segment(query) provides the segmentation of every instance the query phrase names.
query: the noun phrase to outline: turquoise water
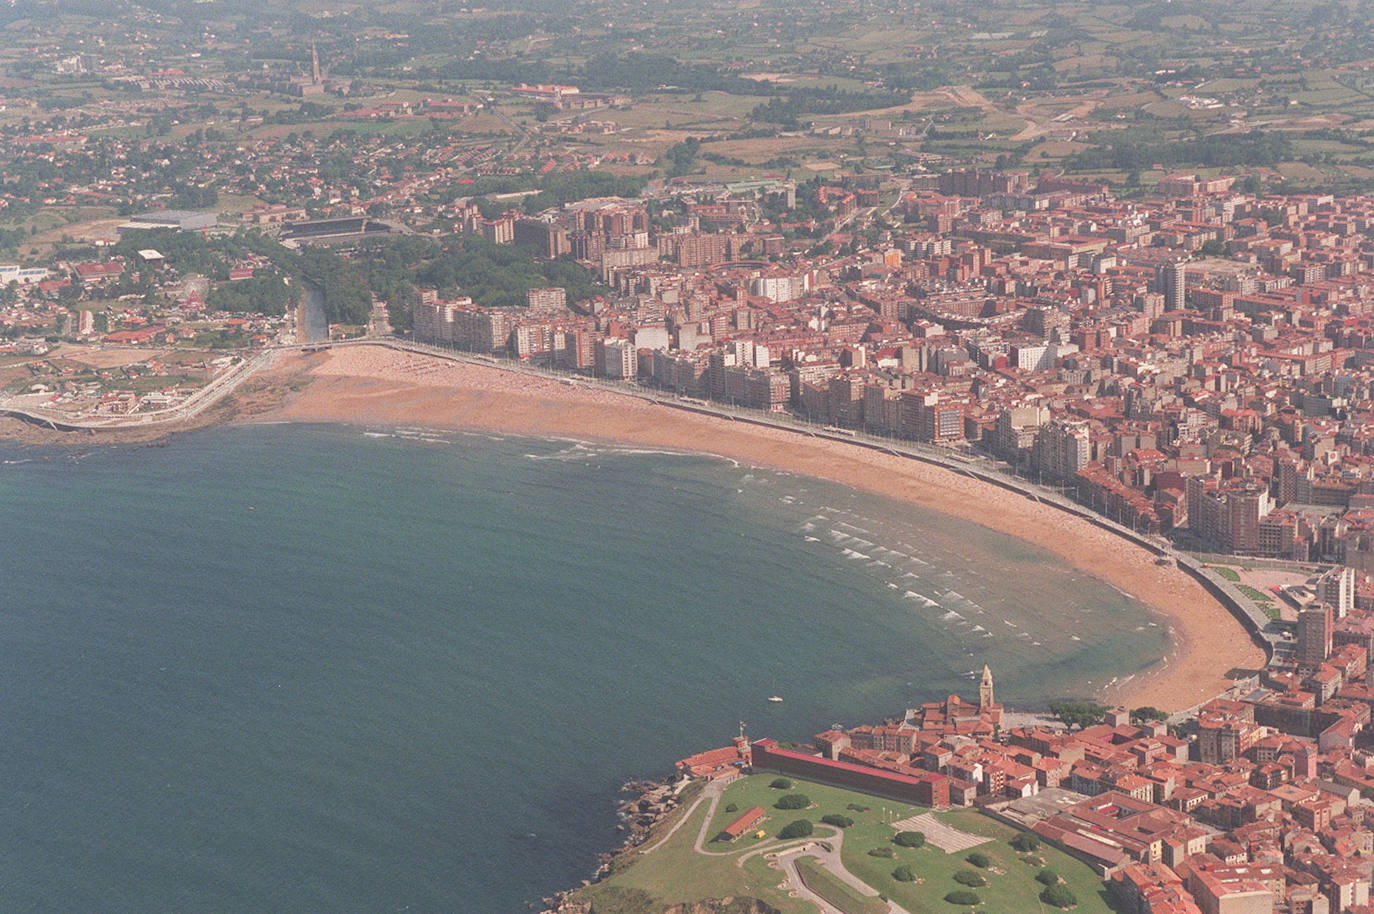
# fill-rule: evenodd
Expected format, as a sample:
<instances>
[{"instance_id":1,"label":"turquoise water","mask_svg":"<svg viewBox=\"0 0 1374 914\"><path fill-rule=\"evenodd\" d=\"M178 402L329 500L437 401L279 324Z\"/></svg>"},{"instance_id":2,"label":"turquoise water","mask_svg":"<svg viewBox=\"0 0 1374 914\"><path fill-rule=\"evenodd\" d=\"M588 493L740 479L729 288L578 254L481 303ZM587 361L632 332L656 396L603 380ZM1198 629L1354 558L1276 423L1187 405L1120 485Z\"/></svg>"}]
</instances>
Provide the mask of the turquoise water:
<instances>
[{"instance_id":1,"label":"turquoise water","mask_svg":"<svg viewBox=\"0 0 1374 914\"><path fill-rule=\"evenodd\" d=\"M874 721L914 702L973 687L968 674L991 662L1003 701L1030 703L1078 693L1149 666L1168 648L1163 630L1117 590L1057 565L1045 552L977 527L827 484L713 460L522 438L308 426L265 426L196 432L155 448L97 448L85 453L0 449L0 910L201 911L269 910L510 912L585 877L616 838L612 799L625 779L666 774L675 758L726 742L742 718L754 734L800 739L833 723Z\"/></svg>"}]
</instances>

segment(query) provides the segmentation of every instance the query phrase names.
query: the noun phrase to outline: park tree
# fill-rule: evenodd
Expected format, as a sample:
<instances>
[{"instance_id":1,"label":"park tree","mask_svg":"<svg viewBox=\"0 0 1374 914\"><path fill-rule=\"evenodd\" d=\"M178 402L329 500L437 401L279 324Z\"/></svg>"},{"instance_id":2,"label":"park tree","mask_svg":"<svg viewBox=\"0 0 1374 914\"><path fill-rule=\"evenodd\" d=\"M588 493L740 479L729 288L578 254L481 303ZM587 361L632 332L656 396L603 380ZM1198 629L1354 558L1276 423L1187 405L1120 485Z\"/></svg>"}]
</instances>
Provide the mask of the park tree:
<instances>
[{"instance_id":1,"label":"park tree","mask_svg":"<svg viewBox=\"0 0 1374 914\"><path fill-rule=\"evenodd\" d=\"M1130 711L1130 720L1135 723L1142 723L1150 721L1162 721L1168 718L1168 713L1158 708L1151 706L1143 706Z\"/></svg>"},{"instance_id":2,"label":"park tree","mask_svg":"<svg viewBox=\"0 0 1374 914\"><path fill-rule=\"evenodd\" d=\"M1071 730L1076 727L1081 729L1101 722L1109 709L1093 702L1061 702L1051 702L1049 708L1052 715Z\"/></svg>"},{"instance_id":3,"label":"park tree","mask_svg":"<svg viewBox=\"0 0 1374 914\"><path fill-rule=\"evenodd\" d=\"M792 822L782 828L778 834L778 838L785 840L809 836L813 833L814 827L811 821L806 819L800 819Z\"/></svg>"},{"instance_id":4,"label":"park tree","mask_svg":"<svg viewBox=\"0 0 1374 914\"><path fill-rule=\"evenodd\" d=\"M810 799L805 794L797 793L785 795L779 798L775 804L775 808L785 810L805 809L811 805Z\"/></svg>"},{"instance_id":5,"label":"park tree","mask_svg":"<svg viewBox=\"0 0 1374 914\"><path fill-rule=\"evenodd\" d=\"M894 836L893 841L897 845L905 847L917 848L923 846L926 839L924 833L917 831L900 831Z\"/></svg>"},{"instance_id":6,"label":"park tree","mask_svg":"<svg viewBox=\"0 0 1374 914\"><path fill-rule=\"evenodd\" d=\"M1039 898L1047 904L1063 909L1071 908L1077 905L1077 899L1073 892L1063 885L1056 885L1045 888L1040 894Z\"/></svg>"},{"instance_id":7,"label":"park tree","mask_svg":"<svg viewBox=\"0 0 1374 914\"><path fill-rule=\"evenodd\" d=\"M851 827L854 823L853 818L839 814L827 814L820 819L822 823L843 829Z\"/></svg>"},{"instance_id":8,"label":"park tree","mask_svg":"<svg viewBox=\"0 0 1374 914\"><path fill-rule=\"evenodd\" d=\"M960 889L951 892L944 896L944 900L951 904L965 906L971 906L981 904L981 897L974 891L970 889Z\"/></svg>"},{"instance_id":9,"label":"park tree","mask_svg":"<svg viewBox=\"0 0 1374 914\"><path fill-rule=\"evenodd\" d=\"M991 864L991 860L987 855L981 852L976 851L966 855L965 860L972 865L977 867L987 869Z\"/></svg>"},{"instance_id":10,"label":"park tree","mask_svg":"<svg viewBox=\"0 0 1374 914\"><path fill-rule=\"evenodd\" d=\"M894 879L900 882L914 882L917 878L913 868L905 864L894 869L892 875Z\"/></svg>"},{"instance_id":11,"label":"park tree","mask_svg":"<svg viewBox=\"0 0 1374 914\"><path fill-rule=\"evenodd\" d=\"M789 778L783 777L778 777L771 782L769 786L772 788L777 789L788 790L793 786L793 782Z\"/></svg>"}]
</instances>

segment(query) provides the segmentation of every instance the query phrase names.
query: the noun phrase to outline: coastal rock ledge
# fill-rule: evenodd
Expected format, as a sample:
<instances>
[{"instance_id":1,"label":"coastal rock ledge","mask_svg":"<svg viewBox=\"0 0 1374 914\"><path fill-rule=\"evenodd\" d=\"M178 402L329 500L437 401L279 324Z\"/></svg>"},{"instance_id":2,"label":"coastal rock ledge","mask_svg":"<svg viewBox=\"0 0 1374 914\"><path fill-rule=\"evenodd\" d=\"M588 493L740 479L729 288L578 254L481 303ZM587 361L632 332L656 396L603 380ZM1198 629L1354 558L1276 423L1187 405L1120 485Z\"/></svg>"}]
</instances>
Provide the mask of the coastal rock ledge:
<instances>
[{"instance_id":1,"label":"coastal rock ledge","mask_svg":"<svg viewBox=\"0 0 1374 914\"><path fill-rule=\"evenodd\" d=\"M617 804L618 830L626 835L618 850L598 855L598 868L591 879L583 880L582 888L609 875L615 860L648 840L656 825L682 804L675 781L635 780L623 785L620 792L630 796ZM574 897L577 889L568 889L542 899L542 914L597 914L592 903L578 900ZM765 905L761 907L746 907L700 908L700 914L777 914ZM698 908L679 905L669 909L673 914L697 914ZM716 902L704 902L699 904L735 904L746 899L727 898ZM655 904L643 909L645 914L663 914ZM746 901L759 904L752 899Z\"/></svg>"}]
</instances>

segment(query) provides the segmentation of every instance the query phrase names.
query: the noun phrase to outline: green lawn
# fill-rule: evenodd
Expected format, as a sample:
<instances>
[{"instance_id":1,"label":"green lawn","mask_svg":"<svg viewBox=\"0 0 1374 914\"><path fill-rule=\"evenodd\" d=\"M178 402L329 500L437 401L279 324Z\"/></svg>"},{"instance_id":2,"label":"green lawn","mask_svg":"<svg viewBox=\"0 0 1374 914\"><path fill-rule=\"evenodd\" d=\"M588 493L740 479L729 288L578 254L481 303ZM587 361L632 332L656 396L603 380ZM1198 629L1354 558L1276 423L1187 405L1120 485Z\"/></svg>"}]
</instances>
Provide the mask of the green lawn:
<instances>
[{"instance_id":1,"label":"green lawn","mask_svg":"<svg viewBox=\"0 0 1374 914\"><path fill-rule=\"evenodd\" d=\"M808 818L818 825L818 833L830 829L819 824L821 816L833 813L847 815L858 824L870 820L881 823L885 817L889 821L903 818L926 811L925 807L888 800L794 779L791 789L777 789L769 786L777 775L760 774L740 779L728 787L717 810L708 834L714 836L747 809L756 806L763 807L768 815L759 827L767 831L769 840L786 824L799 818ZM800 792L811 799L813 806L806 810L781 810L773 807L781 796ZM752 832L730 845L715 843L707 845L709 851L727 847L763 843L754 838ZM738 808L733 813L724 810L732 803Z\"/></svg>"},{"instance_id":2,"label":"green lawn","mask_svg":"<svg viewBox=\"0 0 1374 914\"><path fill-rule=\"evenodd\" d=\"M1240 581L1240 576L1238 572L1231 568L1224 566L1212 565L1208 568L1224 579L1233 583Z\"/></svg>"},{"instance_id":3,"label":"green lawn","mask_svg":"<svg viewBox=\"0 0 1374 914\"><path fill-rule=\"evenodd\" d=\"M990 857L991 867L979 871L988 881L988 885L974 888L984 903L980 910L991 912L1041 912L1038 895L1043 886L1033 880L1041 865L1025 862L1023 856L1036 858L1059 874L1078 899L1078 912L1113 912L1105 886L1089 866L1043 843L1033 855L1021 855L1007 843L1019 832L971 809L958 809L936 814L939 819L959 830L993 839L973 849ZM857 824L846 833L843 857L846 868L913 914L937 914L968 910L942 900L947 893L964 887L952 879L957 871L969 868L967 853L948 854L930 845L915 849L896 847L890 844L892 828ZM923 882L903 884L892 877L893 871L902 864L910 865ZM896 852L895 860L873 857L866 852L872 847L891 845Z\"/></svg>"},{"instance_id":4,"label":"green lawn","mask_svg":"<svg viewBox=\"0 0 1374 914\"><path fill-rule=\"evenodd\" d=\"M846 914L886 914L887 904L874 896L862 896L852 888L839 880L812 858L797 859L796 866L799 874L806 887Z\"/></svg>"},{"instance_id":5,"label":"green lawn","mask_svg":"<svg viewBox=\"0 0 1374 914\"><path fill-rule=\"evenodd\" d=\"M581 896L596 901L600 912L604 900L616 899L618 910L640 914L657 914L671 904L721 898L730 895L758 898L787 912L818 914L814 905L790 897L779 890L782 872L767 865L762 855L756 855L738 867L737 858L756 842L741 840L736 846L716 845L730 850L719 856L707 856L695 853L693 845L708 808L703 804L690 815L687 821L666 844L645 855L633 850L618 858L613 876L584 890ZM794 813L780 822L775 818L769 822L771 833L802 814ZM646 905L636 909L629 901L634 898L647 899ZM676 820L676 815L662 824L660 834ZM646 842L650 847L657 838Z\"/></svg>"},{"instance_id":6,"label":"green lawn","mask_svg":"<svg viewBox=\"0 0 1374 914\"><path fill-rule=\"evenodd\" d=\"M816 823L815 839L831 838L837 830L820 824L821 816L834 813L851 817L855 824L844 831L843 861L848 870L913 914L949 914L968 910L942 900L947 893L963 887L952 879L957 871L970 868L966 853L948 854L930 845L915 849L893 846L893 821L930 811L926 808L795 779L790 789L770 788L776 774L757 774L738 780L727 788L706 833L712 837L749 808L759 805L768 813L759 825L766 837L755 838L755 830L733 842L707 841L708 855L698 854L691 848L706 816L703 804L666 844L646 855L635 852L624 856L611 877L583 892L585 897L616 904L613 910L654 914L670 904L734 895L757 897L787 914L812 914L814 905L780 892L781 872L769 865L763 853L749 853L775 845L777 831L800 817ZM940 820L962 831L991 839L973 849L989 856L992 865L978 871L989 883L976 889L984 904L977 910L989 912L1040 912L1039 885L1033 878L1043 865L1058 873L1077 897L1080 914L1103 914L1114 911L1102 882L1087 865L1045 844L1032 855L1019 854L1008 843L1019 832L969 808L936 813ZM773 807L779 798L790 793L804 793L813 804L806 810L780 810ZM892 877L894 869L909 864L921 881L903 884ZM890 847L893 858L870 856L869 850ZM866 910L831 901L837 906L861 914ZM855 904L871 901L854 895Z\"/></svg>"},{"instance_id":7,"label":"green lawn","mask_svg":"<svg viewBox=\"0 0 1374 914\"><path fill-rule=\"evenodd\" d=\"M1272 604L1273 601L1271 596L1251 586L1242 584L1238 584L1235 588L1250 599L1263 607L1268 604Z\"/></svg>"}]
</instances>

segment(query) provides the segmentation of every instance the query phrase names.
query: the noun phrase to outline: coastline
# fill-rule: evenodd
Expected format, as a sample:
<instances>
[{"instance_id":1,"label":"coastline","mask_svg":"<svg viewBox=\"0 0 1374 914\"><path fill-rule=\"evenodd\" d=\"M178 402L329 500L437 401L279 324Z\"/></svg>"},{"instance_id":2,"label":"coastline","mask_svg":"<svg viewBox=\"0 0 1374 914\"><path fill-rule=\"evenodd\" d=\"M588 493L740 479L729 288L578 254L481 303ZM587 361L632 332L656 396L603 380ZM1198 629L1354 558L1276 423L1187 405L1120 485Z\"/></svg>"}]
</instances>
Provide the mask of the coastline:
<instances>
[{"instance_id":1,"label":"coastline","mask_svg":"<svg viewBox=\"0 0 1374 914\"><path fill-rule=\"evenodd\" d=\"M285 421L424 426L592 440L699 453L826 480L955 516L1033 543L1145 604L1166 621L1174 649L1153 669L1122 688L1096 696L1105 701L1132 706L1151 705L1173 711L1188 709L1225 690L1231 668L1257 669L1265 657L1238 622L1199 583L1177 568L1156 566L1151 552L1091 523L986 483L925 463L851 445L659 406L638 398L470 363L460 363L373 346L354 346L292 357L270 372L247 394L247 401L218 412L212 421Z\"/></svg>"}]
</instances>

